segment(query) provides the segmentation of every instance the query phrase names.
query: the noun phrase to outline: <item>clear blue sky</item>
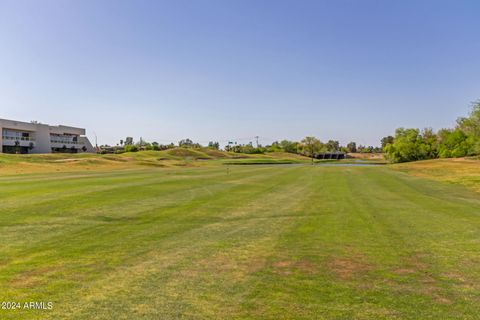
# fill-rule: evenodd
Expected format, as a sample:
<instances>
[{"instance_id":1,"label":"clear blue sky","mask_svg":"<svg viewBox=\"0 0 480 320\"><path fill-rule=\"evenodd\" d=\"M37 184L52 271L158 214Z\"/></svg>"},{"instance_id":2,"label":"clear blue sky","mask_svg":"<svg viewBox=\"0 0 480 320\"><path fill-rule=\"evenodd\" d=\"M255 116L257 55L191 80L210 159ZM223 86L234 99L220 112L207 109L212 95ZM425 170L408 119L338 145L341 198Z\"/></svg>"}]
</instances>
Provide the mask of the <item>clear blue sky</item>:
<instances>
[{"instance_id":1,"label":"clear blue sky","mask_svg":"<svg viewBox=\"0 0 480 320\"><path fill-rule=\"evenodd\" d=\"M396 127L432 127L436 129L454 125L456 117L467 114L470 102L480 97L480 1L443 0L379 1L305 0L175 0L165 1L75 0L0 0L0 117L27 121L36 120L51 124L66 124L86 127L91 139L95 131L100 143L115 143L126 136L166 142L188 137L200 142L232 140L245 143L258 134L264 143L277 139L300 139L308 134L324 140L333 139L376 145L381 137L393 133Z\"/></svg>"}]
</instances>

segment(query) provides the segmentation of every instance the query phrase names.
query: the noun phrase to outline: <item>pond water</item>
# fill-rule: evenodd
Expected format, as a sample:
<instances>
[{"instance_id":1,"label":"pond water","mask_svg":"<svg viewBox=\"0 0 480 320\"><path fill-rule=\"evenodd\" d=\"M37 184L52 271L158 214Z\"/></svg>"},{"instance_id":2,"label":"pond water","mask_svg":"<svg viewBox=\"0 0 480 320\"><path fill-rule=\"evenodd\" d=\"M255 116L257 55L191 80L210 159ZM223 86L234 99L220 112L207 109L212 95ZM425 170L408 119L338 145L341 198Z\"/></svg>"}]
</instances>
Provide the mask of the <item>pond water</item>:
<instances>
[{"instance_id":1,"label":"pond water","mask_svg":"<svg viewBox=\"0 0 480 320\"><path fill-rule=\"evenodd\" d=\"M336 167L366 167L381 166L385 164L381 163L317 163L313 165L315 166ZM276 163L278 164L272 163L249 163L247 164L236 164L232 167L243 166L263 166L270 167L268 166L280 167L303 166L311 166L311 164L309 163ZM228 165L230 164L225 164Z\"/></svg>"},{"instance_id":2,"label":"pond water","mask_svg":"<svg viewBox=\"0 0 480 320\"><path fill-rule=\"evenodd\" d=\"M380 166L384 164L378 163L326 163L324 164L317 164L317 166L342 166L349 167L356 166L354 167L363 166Z\"/></svg>"}]
</instances>

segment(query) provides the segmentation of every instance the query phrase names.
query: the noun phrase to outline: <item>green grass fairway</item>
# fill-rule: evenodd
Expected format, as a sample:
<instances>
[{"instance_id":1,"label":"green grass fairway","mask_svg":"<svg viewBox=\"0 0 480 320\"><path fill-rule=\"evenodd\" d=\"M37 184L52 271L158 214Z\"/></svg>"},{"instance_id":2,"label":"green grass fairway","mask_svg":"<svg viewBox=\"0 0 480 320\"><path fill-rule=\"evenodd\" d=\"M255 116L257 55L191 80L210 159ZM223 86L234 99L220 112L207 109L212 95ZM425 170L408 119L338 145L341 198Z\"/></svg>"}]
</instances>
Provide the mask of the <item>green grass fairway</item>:
<instances>
[{"instance_id":1,"label":"green grass fairway","mask_svg":"<svg viewBox=\"0 0 480 320\"><path fill-rule=\"evenodd\" d=\"M480 195L467 187L413 176L386 166L358 167L336 167L300 165L270 165L226 166L218 163L212 166L159 168L154 166L138 166L125 170L55 172L0 176L0 301L53 301L53 310L0 310L0 319L379 319L480 319Z\"/></svg>"}]
</instances>

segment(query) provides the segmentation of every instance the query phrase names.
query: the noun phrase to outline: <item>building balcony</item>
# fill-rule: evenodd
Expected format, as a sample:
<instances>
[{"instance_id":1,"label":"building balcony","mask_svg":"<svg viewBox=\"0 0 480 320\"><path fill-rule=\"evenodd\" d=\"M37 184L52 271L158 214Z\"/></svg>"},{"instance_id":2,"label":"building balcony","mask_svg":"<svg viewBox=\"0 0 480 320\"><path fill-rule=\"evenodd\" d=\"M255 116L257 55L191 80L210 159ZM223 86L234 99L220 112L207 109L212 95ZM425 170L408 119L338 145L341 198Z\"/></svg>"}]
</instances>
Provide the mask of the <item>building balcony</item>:
<instances>
[{"instance_id":1,"label":"building balcony","mask_svg":"<svg viewBox=\"0 0 480 320\"><path fill-rule=\"evenodd\" d=\"M3 146L14 146L34 148L36 145L36 144L34 140L16 139L7 139L3 138L3 143L2 141Z\"/></svg>"},{"instance_id":2,"label":"building balcony","mask_svg":"<svg viewBox=\"0 0 480 320\"><path fill-rule=\"evenodd\" d=\"M35 140L35 138L31 137L12 136L7 135L4 135L2 136L3 140L21 141L25 141L34 142Z\"/></svg>"},{"instance_id":3,"label":"building balcony","mask_svg":"<svg viewBox=\"0 0 480 320\"><path fill-rule=\"evenodd\" d=\"M83 147L84 145L84 143L80 142L70 141L52 140L51 141L51 147L54 148L61 148L65 147L67 148L71 148L73 147L78 149Z\"/></svg>"},{"instance_id":4,"label":"building balcony","mask_svg":"<svg viewBox=\"0 0 480 320\"><path fill-rule=\"evenodd\" d=\"M55 139L51 139L50 142L53 144L60 144L77 145L83 145L83 142L70 140Z\"/></svg>"}]
</instances>

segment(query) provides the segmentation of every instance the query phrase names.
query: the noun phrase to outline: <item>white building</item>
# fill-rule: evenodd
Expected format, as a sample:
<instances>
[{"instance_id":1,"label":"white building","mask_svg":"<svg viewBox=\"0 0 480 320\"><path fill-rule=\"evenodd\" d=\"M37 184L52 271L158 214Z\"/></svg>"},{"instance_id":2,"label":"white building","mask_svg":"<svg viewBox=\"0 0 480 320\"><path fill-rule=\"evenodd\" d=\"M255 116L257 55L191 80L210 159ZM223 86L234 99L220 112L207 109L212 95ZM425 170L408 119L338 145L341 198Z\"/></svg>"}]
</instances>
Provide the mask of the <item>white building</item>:
<instances>
[{"instance_id":1,"label":"white building","mask_svg":"<svg viewBox=\"0 0 480 320\"><path fill-rule=\"evenodd\" d=\"M85 134L85 129L66 126L61 125L57 126L51 126L34 122L30 123L10 120L0 119L0 129L2 133L0 137L1 153L46 153L59 152L70 153L95 152L95 148L91 144Z\"/></svg>"}]
</instances>

